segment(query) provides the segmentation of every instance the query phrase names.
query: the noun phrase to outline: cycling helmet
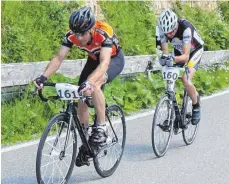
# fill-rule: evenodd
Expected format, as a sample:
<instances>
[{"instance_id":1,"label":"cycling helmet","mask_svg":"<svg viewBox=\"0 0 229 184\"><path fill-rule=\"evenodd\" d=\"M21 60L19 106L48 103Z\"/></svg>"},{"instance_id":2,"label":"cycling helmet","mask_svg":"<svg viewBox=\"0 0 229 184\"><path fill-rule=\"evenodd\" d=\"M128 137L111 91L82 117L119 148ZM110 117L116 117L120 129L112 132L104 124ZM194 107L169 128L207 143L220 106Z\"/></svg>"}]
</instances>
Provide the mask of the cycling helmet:
<instances>
[{"instance_id":1,"label":"cycling helmet","mask_svg":"<svg viewBox=\"0 0 229 184\"><path fill-rule=\"evenodd\" d=\"M158 21L158 25L161 31L165 34L166 34L172 31L176 28L178 20L177 16L173 11L169 9L165 9L160 15Z\"/></svg>"},{"instance_id":2,"label":"cycling helmet","mask_svg":"<svg viewBox=\"0 0 229 184\"><path fill-rule=\"evenodd\" d=\"M72 31L76 33L81 33L85 32L89 30L94 26L95 22L95 17L93 13L91 8L85 6L72 13L69 20L69 26Z\"/></svg>"}]
</instances>

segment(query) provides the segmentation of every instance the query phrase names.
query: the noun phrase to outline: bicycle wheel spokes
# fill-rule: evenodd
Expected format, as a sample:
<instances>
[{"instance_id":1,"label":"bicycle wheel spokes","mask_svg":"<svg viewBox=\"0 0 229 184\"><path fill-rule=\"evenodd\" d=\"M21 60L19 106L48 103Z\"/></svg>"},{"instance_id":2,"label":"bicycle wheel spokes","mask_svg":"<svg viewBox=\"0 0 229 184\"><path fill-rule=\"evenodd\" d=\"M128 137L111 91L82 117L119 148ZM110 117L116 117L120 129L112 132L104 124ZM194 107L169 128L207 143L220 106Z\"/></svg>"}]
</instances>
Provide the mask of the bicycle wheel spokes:
<instances>
[{"instance_id":1,"label":"bicycle wheel spokes","mask_svg":"<svg viewBox=\"0 0 229 184\"><path fill-rule=\"evenodd\" d=\"M67 132L68 124L59 117L54 122L53 120L45 130L42 136L39 146L37 156L37 177L38 183L42 183L46 184L53 183L66 183L69 179L74 165L74 161L76 154L76 135L74 130L69 132L69 139L65 151L64 148L67 136Z\"/></svg>"},{"instance_id":2,"label":"bicycle wheel spokes","mask_svg":"<svg viewBox=\"0 0 229 184\"><path fill-rule=\"evenodd\" d=\"M154 152L155 153L157 157L159 157L163 156L166 152L168 148L169 143L171 138L172 130L172 124L173 120L170 118L169 120L169 117L171 117L170 113L169 102L168 98L165 95L164 97L160 99L156 108L153 121L152 130L152 144ZM173 118L174 116L174 115L172 116Z\"/></svg>"},{"instance_id":3,"label":"bicycle wheel spokes","mask_svg":"<svg viewBox=\"0 0 229 184\"><path fill-rule=\"evenodd\" d=\"M117 168L122 156L125 144L126 134L126 127L124 117L122 112L119 106L115 105L111 105L113 106L108 107L107 112L108 118L106 118L106 122L108 130L108 134L107 143L106 147L102 148L99 153L94 159L94 163L96 171L97 171L100 176L105 177L110 176L116 169ZM110 124L109 122L110 119Z\"/></svg>"},{"instance_id":4,"label":"bicycle wheel spokes","mask_svg":"<svg viewBox=\"0 0 229 184\"><path fill-rule=\"evenodd\" d=\"M195 125L192 125L191 121L192 115L192 101L190 97L188 97L188 99L185 114L185 123L188 124L188 128L182 131L183 138L184 142L188 145L192 144L192 143L194 140L196 136L199 124Z\"/></svg>"}]
</instances>

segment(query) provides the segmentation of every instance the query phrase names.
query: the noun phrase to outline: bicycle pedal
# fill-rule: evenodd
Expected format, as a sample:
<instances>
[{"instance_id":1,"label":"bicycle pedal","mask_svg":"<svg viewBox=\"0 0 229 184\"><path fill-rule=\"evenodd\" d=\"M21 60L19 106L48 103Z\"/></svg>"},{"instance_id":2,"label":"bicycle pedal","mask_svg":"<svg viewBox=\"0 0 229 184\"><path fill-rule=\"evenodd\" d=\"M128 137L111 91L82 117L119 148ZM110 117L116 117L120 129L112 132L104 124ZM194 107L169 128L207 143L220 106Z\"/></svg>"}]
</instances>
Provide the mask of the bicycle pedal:
<instances>
[{"instance_id":1,"label":"bicycle pedal","mask_svg":"<svg viewBox=\"0 0 229 184\"><path fill-rule=\"evenodd\" d=\"M176 127L173 127L174 136L175 135L177 135L181 133L183 131L179 131L180 129Z\"/></svg>"},{"instance_id":2,"label":"bicycle pedal","mask_svg":"<svg viewBox=\"0 0 229 184\"><path fill-rule=\"evenodd\" d=\"M165 132L169 132L170 130L170 126L164 126L160 124L157 125Z\"/></svg>"},{"instance_id":3,"label":"bicycle pedal","mask_svg":"<svg viewBox=\"0 0 229 184\"><path fill-rule=\"evenodd\" d=\"M188 119L192 118L192 114L191 113L187 113L186 116L187 120Z\"/></svg>"},{"instance_id":4,"label":"bicycle pedal","mask_svg":"<svg viewBox=\"0 0 229 184\"><path fill-rule=\"evenodd\" d=\"M91 157L89 157L86 150L84 146L82 145L79 149L79 151L77 157L75 161L75 165L78 167L80 167L84 165L85 165L89 166L90 164L91 163L87 160Z\"/></svg>"},{"instance_id":5,"label":"bicycle pedal","mask_svg":"<svg viewBox=\"0 0 229 184\"><path fill-rule=\"evenodd\" d=\"M179 127L183 130L186 130L188 128L188 124L186 124Z\"/></svg>"},{"instance_id":6,"label":"bicycle pedal","mask_svg":"<svg viewBox=\"0 0 229 184\"><path fill-rule=\"evenodd\" d=\"M90 162L88 160L87 155L82 155L82 153L78 153L81 155L78 155L75 161L75 165L78 167L80 167L84 165L85 165L89 166L90 164Z\"/></svg>"},{"instance_id":7,"label":"bicycle pedal","mask_svg":"<svg viewBox=\"0 0 229 184\"><path fill-rule=\"evenodd\" d=\"M76 159L75 164L77 167L80 167L85 165L90 166L90 162L88 161L83 161L79 159Z\"/></svg>"}]
</instances>

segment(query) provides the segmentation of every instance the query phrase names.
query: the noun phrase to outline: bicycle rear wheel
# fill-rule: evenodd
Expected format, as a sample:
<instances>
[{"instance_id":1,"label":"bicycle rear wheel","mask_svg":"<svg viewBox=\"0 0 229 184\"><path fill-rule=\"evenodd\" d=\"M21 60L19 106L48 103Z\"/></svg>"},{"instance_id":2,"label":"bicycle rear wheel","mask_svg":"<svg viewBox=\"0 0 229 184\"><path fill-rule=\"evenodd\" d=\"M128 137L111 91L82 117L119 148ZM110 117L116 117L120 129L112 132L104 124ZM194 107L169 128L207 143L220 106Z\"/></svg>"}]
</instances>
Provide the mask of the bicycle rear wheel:
<instances>
[{"instance_id":1,"label":"bicycle rear wheel","mask_svg":"<svg viewBox=\"0 0 229 184\"><path fill-rule=\"evenodd\" d=\"M155 154L157 157L161 157L164 156L168 148L170 140L172 135L174 118L175 117L174 112L167 95L163 95L165 96L162 96L157 105L155 111L152 126L152 144L153 150ZM167 124L167 126L164 125Z\"/></svg>"},{"instance_id":2,"label":"bicycle rear wheel","mask_svg":"<svg viewBox=\"0 0 229 184\"><path fill-rule=\"evenodd\" d=\"M72 128L67 137L67 132L69 120L69 115L64 113L60 113L53 117L45 129L40 140L37 152L36 165L36 172L37 182L40 184L47 184L51 183L60 184L66 184L71 176L74 166L74 162L76 158L77 139L75 129ZM65 139L68 139L68 143L66 146L65 153L64 151Z\"/></svg>"},{"instance_id":3,"label":"bicycle rear wheel","mask_svg":"<svg viewBox=\"0 0 229 184\"><path fill-rule=\"evenodd\" d=\"M192 125L191 121L192 117L192 101L190 97L188 96L187 95L186 100L184 108L185 108L184 112L185 112L183 116L183 119L185 123L188 126L187 129L183 130L182 133L183 139L186 144L187 145L188 145L192 144L195 139L195 137L196 137L199 125L199 123L196 125ZM198 95L198 100L200 103L199 97Z\"/></svg>"},{"instance_id":4,"label":"bicycle rear wheel","mask_svg":"<svg viewBox=\"0 0 229 184\"><path fill-rule=\"evenodd\" d=\"M106 122L108 130L107 146L106 146L100 150L97 156L93 159L95 168L98 174L102 177L107 177L113 174L114 172L117 168L121 160L123 153L125 145L126 137L126 127L125 118L123 113L121 109L118 105L110 105L106 110Z\"/></svg>"}]
</instances>

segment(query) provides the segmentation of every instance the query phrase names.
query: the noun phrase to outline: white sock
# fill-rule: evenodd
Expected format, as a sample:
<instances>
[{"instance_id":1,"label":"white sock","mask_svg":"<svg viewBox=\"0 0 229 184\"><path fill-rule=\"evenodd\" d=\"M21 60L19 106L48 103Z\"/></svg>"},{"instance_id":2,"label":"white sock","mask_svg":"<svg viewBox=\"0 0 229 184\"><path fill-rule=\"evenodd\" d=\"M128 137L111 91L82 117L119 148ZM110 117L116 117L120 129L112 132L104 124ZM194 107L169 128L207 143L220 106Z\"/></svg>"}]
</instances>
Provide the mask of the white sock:
<instances>
[{"instance_id":1,"label":"white sock","mask_svg":"<svg viewBox=\"0 0 229 184\"><path fill-rule=\"evenodd\" d=\"M105 123L96 123L98 124L97 127L102 128L105 132L107 129L107 127Z\"/></svg>"}]
</instances>

